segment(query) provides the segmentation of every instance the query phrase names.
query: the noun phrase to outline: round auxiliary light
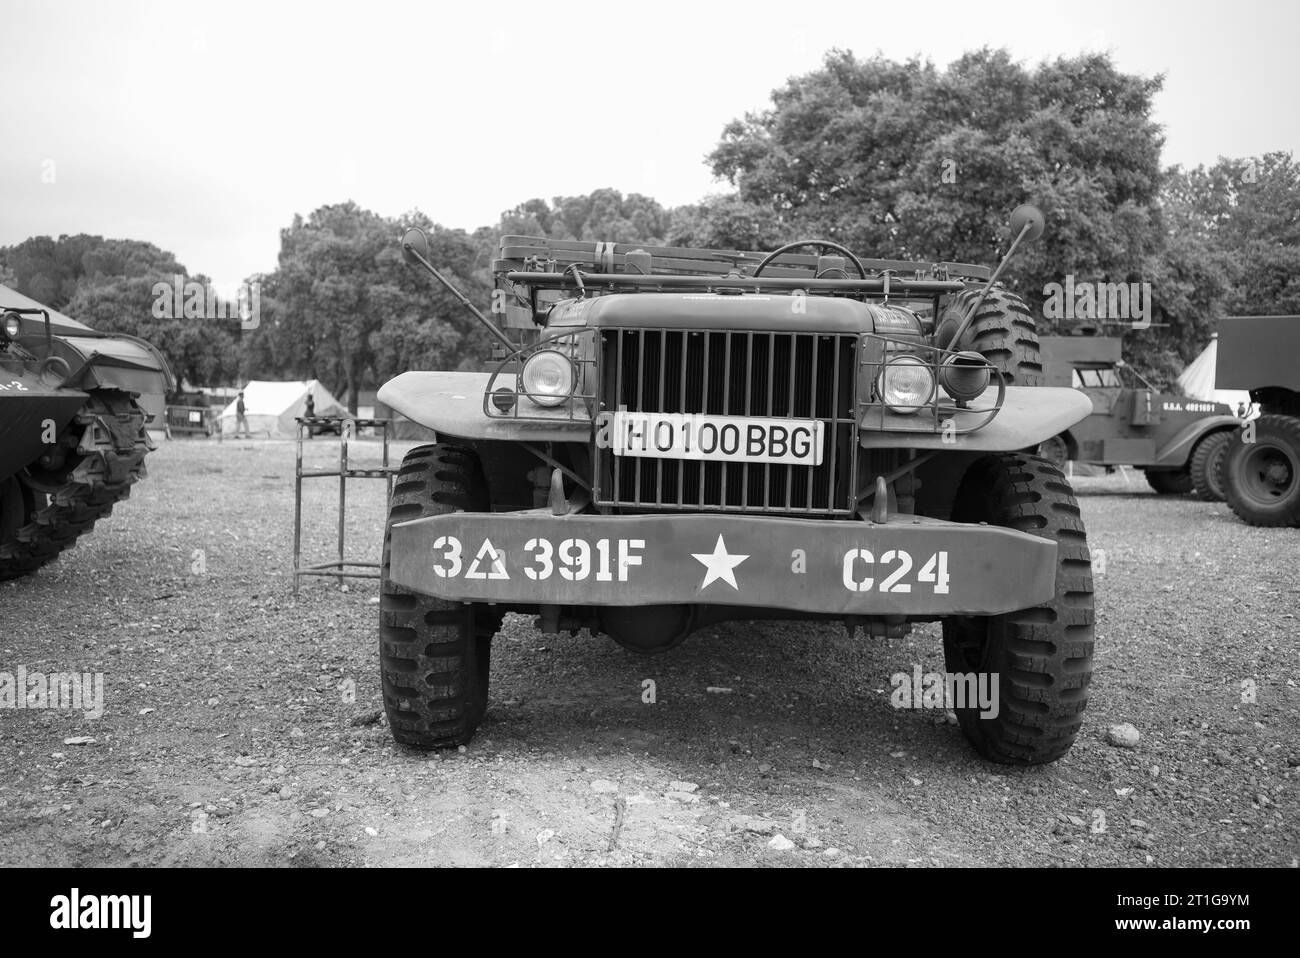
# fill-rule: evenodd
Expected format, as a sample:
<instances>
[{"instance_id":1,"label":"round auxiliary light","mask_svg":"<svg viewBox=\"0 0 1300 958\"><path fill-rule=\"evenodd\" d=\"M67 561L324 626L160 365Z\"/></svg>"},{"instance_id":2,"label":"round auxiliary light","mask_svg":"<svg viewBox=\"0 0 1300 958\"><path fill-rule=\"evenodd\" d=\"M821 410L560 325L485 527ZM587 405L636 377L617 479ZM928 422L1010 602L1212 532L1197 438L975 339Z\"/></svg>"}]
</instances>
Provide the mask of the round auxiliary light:
<instances>
[{"instance_id":1,"label":"round auxiliary light","mask_svg":"<svg viewBox=\"0 0 1300 958\"><path fill-rule=\"evenodd\" d=\"M519 375L520 389L533 403L542 406L558 406L572 395L576 380L574 366L567 356L555 350L545 349L535 353L526 360Z\"/></svg>"},{"instance_id":2,"label":"round auxiliary light","mask_svg":"<svg viewBox=\"0 0 1300 958\"><path fill-rule=\"evenodd\" d=\"M880 373L877 385L878 396L893 413L906 415L915 413L931 402L935 391L935 377L929 366L916 356L901 356L887 362Z\"/></svg>"},{"instance_id":3,"label":"round auxiliary light","mask_svg":"<svg viewBox=\"0 0 1300 958\"><path fill-rule=\"evenodd\" d=\"M513 390L506 387L499 387L492 392L491 397L491 401L494 407L503 413L508 412L513 408L517 400L517 393Z\"/></svg>"},{"instance_id":4,"label":"round auxiliary light","mask_svg":"<svg viewBox=\"0 0 1300 958\"><path fill-rule=\"evenodd\" d=\"M981 354L971 351L964 351L945 358L940 368L939 375L940 384L951 398L959 402L966 402L977 398L988 388L991 377L990 366Z\"/></svg>"},{"instance_id":5,"label":"round auxiliary light","mask_svg":"<svg viewBox=\"0 0 1300 958\"><path fill-rule=\"evenodd\" d=\"M10 339L15 339L21 331L21 316L16 313L6 313L3 318L3 329L6 336Z\"/></svg>"}]
</instances>

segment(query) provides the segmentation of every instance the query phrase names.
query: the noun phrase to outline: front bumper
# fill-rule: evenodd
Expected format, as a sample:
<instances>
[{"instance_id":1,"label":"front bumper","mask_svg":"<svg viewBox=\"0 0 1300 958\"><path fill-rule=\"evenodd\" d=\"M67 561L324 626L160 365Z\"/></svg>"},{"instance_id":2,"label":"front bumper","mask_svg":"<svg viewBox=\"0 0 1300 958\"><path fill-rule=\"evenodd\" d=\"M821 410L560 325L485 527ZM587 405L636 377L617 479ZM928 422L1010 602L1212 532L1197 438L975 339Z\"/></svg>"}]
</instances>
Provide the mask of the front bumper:
<instances>
[{"instance_id":1,"label":"front bumper","mask_svg":"<svg viewBox=\"0 0 1300 958\"><path fill-rule=\"evenodd\" d=\"M511 513L455 513L398 523L392 528L390 580L415 591L450 600L528 605L631 606L699 603L858 616L997 615L1046 603L1055 595L1056 542L1006 528L900 516L886 523L775 518L709 514L621 516L577 515L558 517L542 510Z\"/></svg>"}]
</instances>

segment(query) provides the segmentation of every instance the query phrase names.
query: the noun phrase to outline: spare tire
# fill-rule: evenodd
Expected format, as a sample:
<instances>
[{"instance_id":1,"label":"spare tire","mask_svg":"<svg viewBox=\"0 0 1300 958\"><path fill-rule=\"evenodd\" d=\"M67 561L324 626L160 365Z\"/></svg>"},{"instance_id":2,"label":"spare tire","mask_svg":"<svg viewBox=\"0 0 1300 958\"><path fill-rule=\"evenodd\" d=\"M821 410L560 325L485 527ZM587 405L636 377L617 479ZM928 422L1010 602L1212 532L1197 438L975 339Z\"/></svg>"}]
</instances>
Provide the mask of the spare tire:
<instances>
[{"instance_id":1,"label":"spare tire","mask_svg":"<svg viewBox=\"0 0 1300 958\"><path fill-rule=\"evenodd\" d=\"M1043 366L1035 321L1024 300L997 284L983 300L977 313L958 345L951 342L970 308L979 298L982 287L971 287L954 296L945 306L936 325L934 342L937 346L954 351L973 350L984 356L1003 376L1008 386L1040 386L1044 384Z\"/></svg>"}]
</instances>

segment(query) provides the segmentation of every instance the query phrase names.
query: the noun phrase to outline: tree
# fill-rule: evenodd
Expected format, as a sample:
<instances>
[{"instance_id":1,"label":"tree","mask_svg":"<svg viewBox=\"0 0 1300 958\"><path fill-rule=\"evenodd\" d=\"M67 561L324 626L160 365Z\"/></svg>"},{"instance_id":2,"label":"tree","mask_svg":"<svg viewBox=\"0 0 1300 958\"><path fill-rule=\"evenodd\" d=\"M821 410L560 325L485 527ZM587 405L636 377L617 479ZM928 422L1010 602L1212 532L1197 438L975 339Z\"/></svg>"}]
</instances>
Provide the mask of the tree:
<instances>
[{"instance_id":1,"label":"tree","mask_svg":"<svg viewBox=\"0 0 1300 958\"><path fill-rule=\"evenodd\" d=\"M1095 281L1120 281L1137 274L1162 241L1157 212L1162 138L1151 116L1152 98L1163 82L1120 74L1105 54L1064 58L1026 70L1003 50L970 52L942 71L922 61L858 60L849 51L830 51L821 69L793 79L772 94L773 108L730 123L709 159L714 173L735 185L740 201L770 211L786 239L826 236L867 255L990 264L1008 243L1007 213L1022 201L1036 202L1048 217L1048 234L1010 264L1007 281L1041 306L1044 286L1069 274Z\"/></svg>"}]
</instances>

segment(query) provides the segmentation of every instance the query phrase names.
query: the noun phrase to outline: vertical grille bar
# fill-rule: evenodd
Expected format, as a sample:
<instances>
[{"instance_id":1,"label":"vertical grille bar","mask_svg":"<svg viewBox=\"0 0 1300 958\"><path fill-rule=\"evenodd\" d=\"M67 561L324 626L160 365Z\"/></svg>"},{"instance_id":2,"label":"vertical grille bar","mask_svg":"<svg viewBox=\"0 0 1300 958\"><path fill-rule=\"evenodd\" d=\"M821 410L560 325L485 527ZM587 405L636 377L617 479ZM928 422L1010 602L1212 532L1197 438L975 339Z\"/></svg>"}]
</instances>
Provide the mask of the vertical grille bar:
<instances>
[{"instance_id":1,"label":"vertical grille bar","mask_svg":"<svg viewBox=\"0 0 1300 958\"><path fill-rule=\"evenodd\" d=\"M831 404L830 414L831 442L831 467L828 473L827 484L827 508L834 508L834 495L836 462L838 451L840 407L839 387L840 377L840 337L833 337L833 352L834 384L830 398Z\"/></svg>"},{"instance_id":2,"label":"vertical grille bar","mask_svg":"<svg viewBox=\"0 0 1300 958\"><path fill-rule=\"evenodd\" d=\"M665 390L666 372L668 364L668 347L669 331L660 331L658 335L659 339L659 362L658 390L655 401L657 408L661 410L665 409L668 404L666 400ZM663 483L663 459L655 457L655 505L662 505ZM657 443L657 434L653 441Z\"/></svg>"},{"instance_id":3,"label":"vertical grille bar","mask_svg":"<svg viewBox=\"0 0 1300 958\"><path fill-rule=\"evenodd\" d=\"M646 360L645 345L645 330L640 330L637 354L637 383L636 408L638 412L644 411L644 377ZM642 502L641 488L642 482L642 460L638 458L634 466L635 478L635 492L633 501L638 503Z\"/></svg>"},{"instance_id":4,"label":"vertical grille bar","mask_svg":"<svg viewBox=\"0 0 1300 958\"><path fill-rule=\"evenodd\" d=\"M732 334L729 330L725 333L724 346L724 371L723 412L724 416L731 414L730 405L731 360L732 356L731 344L732 340ZM723 507L727 506L728 464L725 460L721 462L721 478L719 500Z\"/></svg>"},{"instance_id":5,"label":"vertical grille bar","mask_svg":"<svg viewBox=\"0 0 1300 958\"><path fill-rule=\"evenodd\" d=\"M819 414L818 405L818 392L817 387L821 354L821 336L814 334L812 338L812 360L811 365L812 369L811 386L811 415L816 418ZM811 512L813 506L813 475L809 472L808 481L806 509Z\"/></svg>"},{"instance_id":6,"label":"vertical grille bar","mask_svg":"<svg viewBox=\"0 0 1300 958\"><path fill-rule=\"evenodd\" d=\"M624 372L624 362L623 345L624 335L621 330L617 330L613 334L616 342L615 385L614 394L615 414L623 406ZM621 464L622 456L614 455L611 449L610 454L613 460L613 498L616 502L622 500L621 471ZM618 438L614 438L614 442L618 443Z\"/></svg>"},{"instance_id":7,"label":"vertical grille bar","mask_svg":"<svg viewBox=\"0 0 1300 958\"><path fill-rule=\"evenodd\" d=\"M710 375L709 354L713 333L706 329L702 334L704 345L702 372L703 382L702 386L701 411L707 414L711 384L709 380ZM699 489L698 502L701 506L705 504L705 476L708 462L701 460L699 466Z\"/></svg>"}]
</instances>

